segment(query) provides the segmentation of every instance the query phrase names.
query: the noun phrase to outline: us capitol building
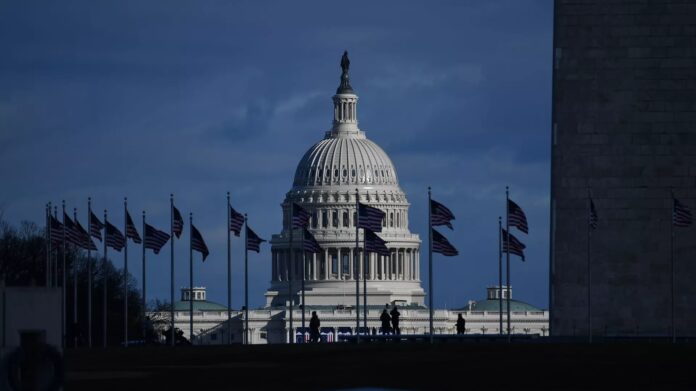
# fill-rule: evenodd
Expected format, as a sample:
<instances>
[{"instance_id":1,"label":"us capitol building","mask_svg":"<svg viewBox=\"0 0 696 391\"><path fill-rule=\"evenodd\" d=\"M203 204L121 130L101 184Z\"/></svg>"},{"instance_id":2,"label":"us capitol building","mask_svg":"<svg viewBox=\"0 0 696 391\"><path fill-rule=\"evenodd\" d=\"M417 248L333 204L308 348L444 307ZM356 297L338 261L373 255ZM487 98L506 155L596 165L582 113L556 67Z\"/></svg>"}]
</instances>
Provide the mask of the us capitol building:
<instances>
[{"instance_id":1,"label":"us capitol building","mask_svg":"<svg viewBox=\"0 0 696 391\"><path fill-rule=\"evenodd\" d=\"M363 259L362 251L355 255L356 195L361 203L376 207L386 212L380 236L391 250L390 257L369 253L363 270L363 262L359 262L360 273L366 276L368 324L371 331L378 331L381 324L379 318L386 304L397 305L401 314L400 323L401 334L423 334L428 332L429 311L424 305L425 292L421 286L420 263L421 238L409 230L409 202L399 183L395 167L387 154L358 127L357 110L358 97L349 83L349 60L346 53L341 62L343 70L339 87L333 97L333 127L324 133L324 138L308 149L297 166L292 187L282 204L283 220L282 231L271 238L271 277L264 308L249 310L249 343L286 343L301 326L301 283L304 260L306 324L308 328L311 312L316 311L321 320L322 334L328 341L337 340L338 334L354 334L356 324L354 259ZM194 344L227 344L227 307L207 301L205 288L195 286L193 291L182 289L182 300L175 304L175 326L189 336L189 299L194 301ZM434 314L434 333L454 334L457 317L460 312L466 320L467 334L498 334L498 289L490 286L485 300L471 301L466 307L458 309L435 309ZM513 332L548 335L548 313L523 302L511 300ZM295 202L313 215L308 228L322 248L322 253L302 253L301 230L291 231L291 206ZM242 342L244 311L234 310L231 317L232 342ZM360 315L362 328L363 283L361 279ZM290 330L290 301L292 301L293 331ZM507 295L511 290L504 289L502 294Z\"/></svg>"}]
</instances>

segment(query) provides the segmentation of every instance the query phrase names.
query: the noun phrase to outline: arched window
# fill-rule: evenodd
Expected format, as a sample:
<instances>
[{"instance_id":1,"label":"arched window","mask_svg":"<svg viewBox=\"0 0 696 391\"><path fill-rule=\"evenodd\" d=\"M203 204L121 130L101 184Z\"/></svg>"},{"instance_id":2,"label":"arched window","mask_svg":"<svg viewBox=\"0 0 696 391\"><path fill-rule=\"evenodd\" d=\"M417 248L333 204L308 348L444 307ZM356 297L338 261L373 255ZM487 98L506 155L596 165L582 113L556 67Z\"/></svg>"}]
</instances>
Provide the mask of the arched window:
<instances>
[{"instance_id":1,"label":"arched window","mask_svg":"<svg viewBox=\"0 0 696 391\"><path fill-rule=\"evenodd\" d=\"M392 212L390 212L389 219L389 226L392 227L394 226L394 213Z\"/></svg>"},{"instance_id":2,"label":"arched window","mask_svg":"<svg viewBox=\"0 0 696 391\"><path fill-rule=\"evenodd\" d=\"M333 211L332 217L333 216L332 222L332 226L335 227L339 227L339 223L338 220L339 216L338 215L338 211Z\"/></svg>"},{"instance_id":3,"label":"arched window","mask_svg":"<svg viewBox=\"0 0 696 391\"><path fill-rule=\"evenodd\" d=\"M349 213L346 211L344 211L343 214L343 227L349 227Z\"/></svg>"},{"instance_id":4,"label":"arched window","mask_svg":"<svg viewBox=\"0 0 696 391\"><path fill-rule=\"evenodd\" d=\"M400 227L400 213L397 213L396 218L396 226L397 228Z\"/></svg>"},{"instance_id":5,"label":"arched window","mask_svg":"<svg viewBox=\"0 0 696 391\"><path fill-rule=\"evenodd\" d=\"M322 227L327 227L328 225L328 220L327 211L325 210L323 211L322 212Z\"/></svg>"},{"instance_id":6,"label":"arched window","mask_svg":"<svg viewBox=\"0 0 696 391\"><path fill-rule=\"evenodd\" d=\"M355 168L352 168L351 171L351 176L354 177L356 176L356 172Z\"/></svg>"}]
</instances>

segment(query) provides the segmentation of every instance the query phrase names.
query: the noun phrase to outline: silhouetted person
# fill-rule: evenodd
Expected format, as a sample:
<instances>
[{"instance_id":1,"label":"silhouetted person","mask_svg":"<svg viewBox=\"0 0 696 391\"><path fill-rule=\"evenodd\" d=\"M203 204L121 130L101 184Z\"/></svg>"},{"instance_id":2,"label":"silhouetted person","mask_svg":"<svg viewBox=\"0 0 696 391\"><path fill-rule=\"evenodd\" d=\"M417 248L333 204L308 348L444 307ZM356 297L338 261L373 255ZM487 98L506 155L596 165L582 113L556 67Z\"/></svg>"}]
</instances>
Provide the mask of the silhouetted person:
<instances>
[{"instance_id":1,"label":"silhouetted person","mask_svg":"<svg viewBox=\"0 0 696 391\"><path fill-rule=\"evenodd\" d=\"M310 342L320 342L320 321L316 313L316 311L312 311L309 328L310 328Z\"/></svg>"},{"instance_id":2,"label":"silhouetted person","mask_svg":"<svg viewBox=\"0 0 696 391\"><path fill-rule=\"evenodd\" d=\"M381 330L381 334L384 335L388 334L390 331L390 324L391 318L389 314L388 315L387 310L386 307L380 317L381 325L382 325Z\"/></svg>"},{"instance_id":3,"label":"silhouetted person","mask_svg":"<svg viewBox=\"0 0 696 391\"><path fill-rule=\"evenodd\" d=\"M461 312L459 315L458 313L458 318L456 324L457 335L463 334L465 334L465 319L463 318Z\"/></svg>"},{"instance_id":4,"label":"silhouetted person","mask_svg":"<svg viewBox=\"0 0 696 391\"><path fill-rule=\"evenodd\" d=\"M393 333L397 335L400 335L399 321L400 313L397 308L397 307L395 303L390 313L391 317L391 321Z\"/></svg>"}]
</instances>

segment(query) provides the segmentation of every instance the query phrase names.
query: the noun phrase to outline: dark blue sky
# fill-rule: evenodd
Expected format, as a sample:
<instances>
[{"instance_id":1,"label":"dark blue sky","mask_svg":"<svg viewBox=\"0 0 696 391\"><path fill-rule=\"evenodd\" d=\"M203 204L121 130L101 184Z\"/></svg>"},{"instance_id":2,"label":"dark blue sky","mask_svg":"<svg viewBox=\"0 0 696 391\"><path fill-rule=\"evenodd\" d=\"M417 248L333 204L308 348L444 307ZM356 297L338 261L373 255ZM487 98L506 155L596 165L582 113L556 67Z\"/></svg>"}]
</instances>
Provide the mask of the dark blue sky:
<instances>
[{"instance_id":1,"label":"dark blue sky","mask_svg":"<svg viewBox=\"0 0 696 391\"><path fill-rule=\"evenodd\" d=\"M517 235L528 245L527 262L512 258L514 297L546 308L548 304L548 255L552 18L552 1L538 0L413 2L409 1L295 2L278 1L194 2L168 1L117 1L5 2L0 8L0 208L11 223L27 220L42 222L45 202L65 199L71 211L75 206L84 225L88 195L99 213L107 208L119 224L123 221L122 198L128 195L130 212L137 220L145 209L153 226L168 227L170 191L183 214L191 212L212 253L203 266L196 257L195 284L207 286L211 300L225 303L226 284L225 191L231 191L234 208L249 213L251 226L265 239L281 230L281 204L302 154L331 127L332 96L339 82L341 53L347 48L351 58L351 83L360 98L358 113L361 128L390 155L411 205L409 227L427 243L427 185L433 186L434 198L450 207L457 217L454 231L442 230L460 251L460 257L435 256L436 306L454 308L485 295L485 286L497 283L497 217L504 213L505 185L511 186L511 196L528 213L530 235ZM250 254L250 304L260 307L270 276L270 250L266 246L260 255ZM169 296L169 246L159 256L149 255L148 293L167 300ZM233 239L233 307L241 306L243 290L241 239ZM188 247L177 241L177 290L188 283ZM140 279L139 247L131 246L131 267ZM422 254L421 272L427 289L427 251ZM115 255L116 266L122 265L122 256Z\"/></svg>"}]
</instances>

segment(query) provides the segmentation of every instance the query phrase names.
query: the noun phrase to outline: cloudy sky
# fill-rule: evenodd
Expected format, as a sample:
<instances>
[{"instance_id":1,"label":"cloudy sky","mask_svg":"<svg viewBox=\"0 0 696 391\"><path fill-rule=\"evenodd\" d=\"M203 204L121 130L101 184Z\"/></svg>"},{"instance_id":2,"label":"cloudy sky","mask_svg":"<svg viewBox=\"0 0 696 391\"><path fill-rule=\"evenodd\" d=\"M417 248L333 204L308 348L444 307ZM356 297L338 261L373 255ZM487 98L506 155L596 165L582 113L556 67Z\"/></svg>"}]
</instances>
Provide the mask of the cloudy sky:
<instances>
[{"instance_id":1,"label":"cloudy sky","mask_svg":"<svg viewBox=\"0 0 696 391\"><path fill-rule=\"evenodd\" d=\"M455 258L435 257L436 307L455 308L485 296L485 287L497 282L497 217L505 212L505 185L511 187L511 197L526 210L530 226L529 236L519 235L528 247L526 263L512 258L512 283L515 297L542 307L548 307L548 258L552 4L548 0L291 2L285 1L117 1L3 2L0 13L0 207L11 224L26 220L42 222L45 202L66 200L85 223L88 195L99 214L106 208L117 222L123 222L123 196L128 196L130 213L137 218L146 209L150 224L168 228L170 192L182 213L191 212L212 253L202 266L197 258L194 284L208 287L210 300L226 303L225 191L231 191L234 208L249 213L251 226L265 239L281 230L281 204L300 158L331 127L333 94L339 82L341 53L348 49L351 60L351 83L359 96L358 116L361 128L391 156L411 205L410 228L427 241L427 186L433 186L434 198L450 207L456 215L455 230L446 234L461 253ZM250 305L261 307L270 276L270 248L250 255ZM149 255L148 293L167 300L169 296L169 246L159 256ZM233 239L233 307L238 308L243 300L242 240ZM184 242L177 242L177 289L188 283L188 249ZM140 279L140 253L131 245L133 275ZM427 290L427 254L423 253L421 271ZM119 267L123 257L113 259Z\"/></svg>"}]
</instances>

